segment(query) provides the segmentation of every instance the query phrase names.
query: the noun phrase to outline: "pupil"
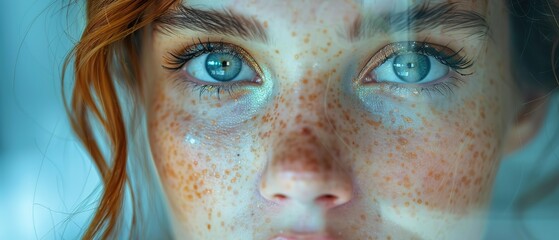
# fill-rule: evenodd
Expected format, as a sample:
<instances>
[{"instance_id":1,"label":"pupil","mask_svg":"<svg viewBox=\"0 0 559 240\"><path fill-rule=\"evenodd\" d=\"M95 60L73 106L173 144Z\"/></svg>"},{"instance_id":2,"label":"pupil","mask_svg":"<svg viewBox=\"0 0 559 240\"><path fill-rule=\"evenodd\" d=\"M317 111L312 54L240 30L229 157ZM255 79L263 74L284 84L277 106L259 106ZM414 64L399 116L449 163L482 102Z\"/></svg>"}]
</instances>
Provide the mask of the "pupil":
<instances>
[{"instance_id":1,"label":"pupil","mask_svg":"<svg viewBox=\"0 0 559 240\"><path fill-rule=\"evenodd\" d=\"M205 65L207 73L214 79L218 81L225 82L232 80L240 74L243 63L242 60L237 57L227 53L211 53L207 56Z\"/></svg>"},{"instance_id":2,"label":"pupil","mask_svg":"<svg viewBox=\"0 0 559 240\"><path fill-rule=\"evenodd\" d=\"M404 54L398 56L394 59L393 66L394 71L396 74L402 81L410 83L416 83L421 81L427 76L430 71L431 66L430 61L428 56L422 54L412 53Z\"/></svg>"}]
</instances>

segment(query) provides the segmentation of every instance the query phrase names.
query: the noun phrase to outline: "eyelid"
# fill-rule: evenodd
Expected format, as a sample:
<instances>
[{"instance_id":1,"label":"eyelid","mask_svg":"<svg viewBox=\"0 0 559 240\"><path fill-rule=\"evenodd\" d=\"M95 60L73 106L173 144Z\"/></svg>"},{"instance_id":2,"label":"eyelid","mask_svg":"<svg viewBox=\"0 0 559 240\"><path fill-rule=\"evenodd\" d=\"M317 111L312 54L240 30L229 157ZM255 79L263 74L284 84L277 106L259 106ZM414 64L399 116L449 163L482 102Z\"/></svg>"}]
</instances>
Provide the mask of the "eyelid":
<instances>
[{"instance_id":1,"label":"eyelid","mask_svg":"<svg viewBox=\"0 0 559 240\"><path fill-rule=\"evenodd\" d=\"M413 42L397 42L388 44L374 54L367 62L356 79L358 82L362 82L365 77L372 71L397 54L408 52L416 53L420 53L437 58L439 61L443 58L454 59L460 63L459 69L465 69L470 68L473 64L473 62L460 54L461 50L457 52L445 46L424 42L411 41ZM425 50L431 49L441 56L433 56L433 53L426 53ZM454 67L445 63L442 63L450 67ZM455 67L452 69L456 71Z\"/></svg>"},{"instance_id":2,"label":"eyelid","mask_svg":"<svg viewBox=\"0 0 559 240\"><path fill-rule=\"evenodd\" d=\"M184 47L179 50L170 51L164 58L165 63L163 67L171 71L177 71L182 70L185 65L191 60L204 54L209 53L214 53L219 52L232 54L239 58L256 72L259 77L263 78L263 71L251 55L244 49L236 45L219 41L215 42L210 41L204 42L198 39L197 43Z\"/></svg>"}]
</instances>

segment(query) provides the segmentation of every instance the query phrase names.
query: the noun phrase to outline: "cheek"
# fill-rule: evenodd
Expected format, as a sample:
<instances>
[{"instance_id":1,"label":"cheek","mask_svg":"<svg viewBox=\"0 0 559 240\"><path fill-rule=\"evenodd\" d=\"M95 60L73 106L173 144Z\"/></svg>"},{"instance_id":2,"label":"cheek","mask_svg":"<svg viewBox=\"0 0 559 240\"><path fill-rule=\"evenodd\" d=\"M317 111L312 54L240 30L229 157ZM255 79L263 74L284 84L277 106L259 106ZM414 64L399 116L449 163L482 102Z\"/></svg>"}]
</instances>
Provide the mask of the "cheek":
<instances>
[{"instance_id":1,"label":"cheek","mask_svg":"<svg viewBox=\"0 0 559 240\"><path fill-rule=\"evenodd\" d=\"M447 105L439 106L433 103L427 104L423 103L413 104L382 99L378 99L365 108L373 108L379 114L364 116L353 121L359 122L359 130L343 129L339 132L353 133L352 138L356 140L354 161L357 182L375 184L360 184L363 196L390 207L397 212L405 212L414 216L421 211L439 212L462 216L486 207L490 196L491 188L501 155L501 140L504 136L502 107L504 99L490 99L480 96L457 97Z\"/></svg>"},{"instance_id":2,"label":"cheek","mask_svg":"<svg viewBox=\"0 0 559 240\"><path fill-rule=\"evenodd\" d=\"M227 209L235 209L225 205L231 202L227 199L236 198L235 204L243 205L243 199L249 199L240 195L247 192L241 189L251 177L251 168L241 168L239 164L246 155L234 146L224 146L223 142L204 131L208 125L199 123L172 98L164 93L158 93L153 101L149 118L149 130L151 147L155 163L175 216L177 220L186 224L189 233L204 234L226 226L223 220L227 218ZM225 139L236 138L223 133Z\"/></svg>"},{"instance_id":3,"label":"cheek","mask_svg":"<svg viewBox=\"0 0 559 240\"><path fill-rule=\"evenodd\" d=\"M455 214L463 214L468 212L473 208L480 208L487 202L498 160L496 152L496 137L491 130L482 128L488 126L474 123L470 124L455 119L454 127L446 126L444 121L431 121L432 125L425 125L424 129L405 129L391 133L387 143L391 146L382 151L385 159L379 162L378 168L385 171L375 171L374 175L380 187L386 189L378 194L392 202L393 206L408 207L412 208L419 207ZM451 120L444 117L440 119Z\"/></svg>"}]
</instances>

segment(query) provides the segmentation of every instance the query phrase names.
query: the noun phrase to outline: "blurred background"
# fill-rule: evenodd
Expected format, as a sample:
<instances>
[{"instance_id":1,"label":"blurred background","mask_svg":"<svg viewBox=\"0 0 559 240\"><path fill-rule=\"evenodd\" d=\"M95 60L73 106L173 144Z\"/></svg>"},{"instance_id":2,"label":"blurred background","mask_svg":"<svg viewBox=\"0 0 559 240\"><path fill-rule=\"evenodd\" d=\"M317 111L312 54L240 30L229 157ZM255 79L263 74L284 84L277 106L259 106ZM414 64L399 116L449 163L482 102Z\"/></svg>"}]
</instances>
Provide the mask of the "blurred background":
<instances>
[{"instance_id":1,"label":"blurred background","mask_svg":"<svg viewBox=\"0 0 559 240\"><path fill-rule=\"evenodd\" d=\"M0 239L73 239L77 238L93 211L90 201L85 201L98 185L98 177L86 154L72 135L66 116L61 96L61 70L65 56L80 34L84 22L79 12L80 6L65 7L70 1L35 0L15 1L2 0L0 4L1 47L0 58Z\"/></svg>"},{"instance_id":2,"label":"blurred background","mask_svg":"<svg viewBox=\"0 0 559 240\"><path fill-rule=\"evenodd\" d=\"M94 210L94 201L99 191L97 174L87 155L71 132L66 116L61 96L61 70L65 56L79 37L83 24L82 6L75 4L69 8L64 5L71 1L34 0L10 1L4 0L0 2L1 49L0 56L0 239L77 239ZM519 195L550 174L559 174L559 139L549 140L551 133L559 131L559 98L555 96L545 123L537 138L525 148L504 160L497 178L486 239L556 239L559 234L559 190L553 193L530 209L522 220L516 220L512 203ZM521 236L518 230L527 228L532 235ZM554 151L547 151L542 159L539 155L546 146Z\"/></svg>"}]
</instances>

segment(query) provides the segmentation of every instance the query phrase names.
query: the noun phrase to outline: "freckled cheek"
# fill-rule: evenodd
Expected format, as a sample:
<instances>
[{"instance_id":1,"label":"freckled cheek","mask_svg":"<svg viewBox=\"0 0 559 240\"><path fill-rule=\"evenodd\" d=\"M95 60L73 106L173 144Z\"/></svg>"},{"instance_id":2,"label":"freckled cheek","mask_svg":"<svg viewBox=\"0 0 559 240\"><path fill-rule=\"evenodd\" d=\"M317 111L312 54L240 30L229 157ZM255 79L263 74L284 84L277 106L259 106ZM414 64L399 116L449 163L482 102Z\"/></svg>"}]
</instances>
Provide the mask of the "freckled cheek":
<instances>
[{"instance_id":1,"label":"freckled cheek","mask_svg":"<svg viewBox=\"0 0 559 240\"><path fill-rule=\"evenodd\" d=\"M185 123L177 119L181 116L184 117L179 111L173 110L172 104L167 101L161 101L156 103L149 120L150 144L156 166L164 186L167 192L180 197L183 190L197 190L204 185L200 180L201 175L199 167L199 162L194 153L186 150L184 138L186 133L182 127ZM184 197L192 201L194 196L190 195ZM171 198L172 202L175 199Z\"/></svg>"},{"instance_id":2,"label":"freckled cheek","mask_svg":"<svg viewBox=\"0 0 559 240\"><path fill-rule=\"evenodd\" d=\"M429 143L422 143L423 138L409 139L410 143L406 150L387 151L382 153L383 158L377 166L378 170L373 174L374 180L377 184L375 192L382 199L388 200L396 206L421 206L429 209L457 213L473 208L482 206L487 202L496 167L496 156L481 147L474 147L470 149L465 149L462 143L448 139L443 139Z\"/></svg>"},{"instance_id":3,"label":"freckled cheek","mask_svg":"<svg viewBox=\"0 0 559 240\"><path fill-rule=\"evenodd\" d=\"M176 100L162 93L153 103L148 120L151 147L155 163L165 190L179 220L192 222L192 215L202 219L206 217L204 208L222 206L233 198L237 199L236 204L242 204L243 193L247 192L244 188L251 185L247 184L255 179L259 165L245 164L255 157L245 148L250 148L249 141L232 132L219 132L208 130L208 124L202 123L178 104ZM227 211L221 211L225 215ZM209 129L219 129L219 127Z\"/></svg>"},{"instance_id":4,"label":"freckled cheek","mask_svg":"<svg viewBox=\"0 0 559 240\"><path fill-rule=\"evenodd\" d=\"M488 130L481 127L476 128L464 125L460 128L445 127L443 132L436 129L425 129L421 131L413 131L388 136L389 147L384 147L379 156L384 156L379 162L374 174L375 182L379 184L377 194L383 198L399 206L421 207L429 209L454 213L458 214L467 212L468 209L482 207L487 203L498 164L497 139L487 134Z\"/></svg>"},{"instance_id":5,"label":"freckled cheek","mask_svg":"<svg viewBox=\"0 0 559 240\"><path fill-rule=\"evenodd\" d=\"M499 122L471 112L476 111L475 106L467 106L463 109L456 109L451 113L423 114L419 112L411 115L423 120L422 124L413 127L393 129L385 127L379 123L370 127L367 134L360 137L364 139L376 139L369 144L363 144L360 150L363 154L357 164L368 163L364 169L369 169L365 183L371 183L371 175L375 184L364 185L371 197L382 199L396 206L411 207L415 208L419 207L433 210L460 214L486 205L489 198L493 181L500 158L499 147L499 134L492 130Z\"/></svg>"}]
</instances>

